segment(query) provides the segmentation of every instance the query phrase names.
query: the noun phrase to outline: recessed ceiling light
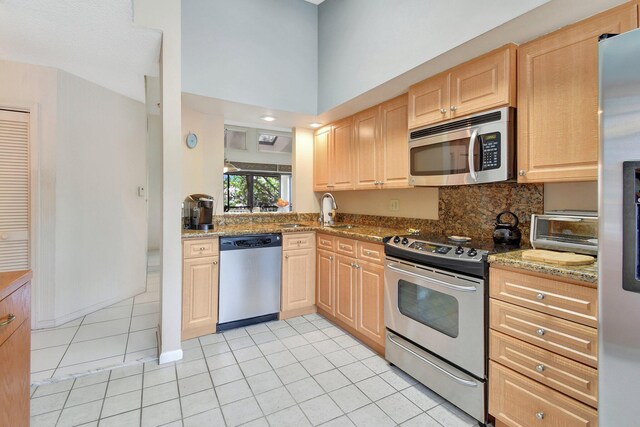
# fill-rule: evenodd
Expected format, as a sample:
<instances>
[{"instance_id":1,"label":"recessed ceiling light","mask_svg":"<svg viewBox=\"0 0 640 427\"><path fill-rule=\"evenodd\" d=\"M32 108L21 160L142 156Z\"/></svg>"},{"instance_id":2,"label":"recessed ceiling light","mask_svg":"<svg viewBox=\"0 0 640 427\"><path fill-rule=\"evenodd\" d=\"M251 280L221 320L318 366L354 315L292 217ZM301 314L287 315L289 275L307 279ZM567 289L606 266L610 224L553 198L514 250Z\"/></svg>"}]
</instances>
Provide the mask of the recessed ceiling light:
<instances>
[{"instance_id":1,"label":"recessed ceiling light","mask_svg":"<svg viewBox=\"0 0 640 427\"><path fill-rule=\"evenodd\" d=\"M260 117L260 118L265 121L270 122L277 120L276 119L275 117L267 115L263 116Z\"/></svg>"},{"instance_id":2,"label":"recessed ceiling light","mask_svg":"<svg viewBox=\"0 0 640 427\"><path fill-rule=\"evenodd\" d=\"M322 124L320 123L311 123L310 126L312 128L318 128L322 126Z\"/></svg>"}]
</instances>

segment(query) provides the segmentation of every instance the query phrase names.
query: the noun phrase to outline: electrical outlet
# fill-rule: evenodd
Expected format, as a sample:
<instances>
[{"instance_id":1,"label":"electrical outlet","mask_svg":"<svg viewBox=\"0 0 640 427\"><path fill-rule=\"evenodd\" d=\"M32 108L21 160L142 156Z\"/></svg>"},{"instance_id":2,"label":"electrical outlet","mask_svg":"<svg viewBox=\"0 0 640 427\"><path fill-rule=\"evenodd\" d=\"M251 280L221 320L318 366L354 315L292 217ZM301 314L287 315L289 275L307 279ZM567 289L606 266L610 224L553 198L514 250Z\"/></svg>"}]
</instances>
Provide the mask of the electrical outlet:
<instances>
[{"instance_id":1,"label":"electrical outlet","mask_svg":"<svg viewBox=\"0 0 640 427\"><path fill-rule=\"evenodd\" d=\"M399 200L397 199L391 199L390 202L389 207L390 211L398 211L399 209Z\"/></svg>"}]
</instances>

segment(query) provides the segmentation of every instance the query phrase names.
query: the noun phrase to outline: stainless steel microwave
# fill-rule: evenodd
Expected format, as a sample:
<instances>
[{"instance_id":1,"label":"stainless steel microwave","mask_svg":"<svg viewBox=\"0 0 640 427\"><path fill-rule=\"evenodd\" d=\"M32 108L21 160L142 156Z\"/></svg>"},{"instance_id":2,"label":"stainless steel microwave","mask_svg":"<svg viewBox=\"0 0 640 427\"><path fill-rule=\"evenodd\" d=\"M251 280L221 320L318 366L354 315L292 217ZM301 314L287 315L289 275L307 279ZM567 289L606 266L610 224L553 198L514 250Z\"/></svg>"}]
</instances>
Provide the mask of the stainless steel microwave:
<instances>
[{"instance_id":1,"label":"stainless steel microwave","mask_svg":"<svg viewBox=\"0 0 640 427\"><path fill-rule=\"evenodd\" d=\"M514 178L515 146L515 109L505 107L475 115L421 128L411 130L409 134L409 150L410 184L417 186L438 186L476 184L504 181Z\"/></svg>"}]
</instances>

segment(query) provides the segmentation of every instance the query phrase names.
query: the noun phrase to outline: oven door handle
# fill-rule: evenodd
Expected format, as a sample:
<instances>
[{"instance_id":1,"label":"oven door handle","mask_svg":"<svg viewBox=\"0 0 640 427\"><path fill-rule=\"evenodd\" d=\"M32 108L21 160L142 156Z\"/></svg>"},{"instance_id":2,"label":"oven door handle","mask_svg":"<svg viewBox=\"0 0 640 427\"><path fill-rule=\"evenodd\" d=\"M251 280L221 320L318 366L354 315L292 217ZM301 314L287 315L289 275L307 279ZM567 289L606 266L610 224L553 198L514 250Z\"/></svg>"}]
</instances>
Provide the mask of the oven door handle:
<instances>
[{"instance_id":1,"label":"oven door handle","mask_svg":"<svg viewBox=\"0 0 640 427\"><path fill-rule=\"evenodd\" d=\"M479 180L478 179L478 174L475 170L474 159L474 154L475 144L479 133L478 129L474 129L471 135L469 140L468 157L468 164L471 178L475 181Z\"/></svg>"},{"instance_id":2,"label":"oven door handle","mask_svg":"<svg viewBox=\"0 0 640 427\"><path fill-rule=\"evenodd\" d=\"M470 286L462 286L449 283L433 278L424 276L396 267L392 264L387 264L387 268L393 271L408 275L422 280L426 280L437 284L443 287L454 290L462 292L475 292L477 291L476 287Z\"/></svg>"},{"instance_id":3,"label":"oven door handle","mask_svg":"<svg viewBox=\"0 0 640 427\"><path fill-rule=\"evenodd\" d=\"M448 371L429 360L423 357L423 356L402 344L396 341L391 334L388 334L388 339L394 344L413 355L442 373L450 378L456 382L462 385L469 387L477 387L478 384L476 382L464 379L457 376Z\"/></svg>"}]
</instances>

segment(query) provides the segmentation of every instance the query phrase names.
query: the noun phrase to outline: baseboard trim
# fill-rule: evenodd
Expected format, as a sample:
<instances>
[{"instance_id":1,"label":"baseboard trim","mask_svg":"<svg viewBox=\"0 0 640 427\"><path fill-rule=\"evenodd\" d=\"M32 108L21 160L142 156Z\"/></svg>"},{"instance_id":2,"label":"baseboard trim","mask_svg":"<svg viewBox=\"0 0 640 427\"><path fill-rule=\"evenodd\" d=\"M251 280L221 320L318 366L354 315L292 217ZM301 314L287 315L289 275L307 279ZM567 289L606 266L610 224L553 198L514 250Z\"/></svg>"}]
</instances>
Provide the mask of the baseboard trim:
<instances>
[{"instance_id":1,"label":"baseboard trim","mask_svg":"<svg viewBox=\"0 0 640 427\"><path fill-rule=\"evenodd\" d=\"M183 358L183 351L184 350L181 349L177 350L170 351L164 352L162 352L159 357L159 364L163 364L172 362L180 360Z\"/></svg>"},{"instance_id":2,"label":"baseboard trim","mask_svg":"<svg viewBox=\"0 0 640 427\"><path fill-rule=\"evenodd\" d=\"M315 305L312 306L295 309L280 312L279 317L280 320L284 320L290 318L304 315L316 313L317 310Z\"/></svg>"}]
</instances>

